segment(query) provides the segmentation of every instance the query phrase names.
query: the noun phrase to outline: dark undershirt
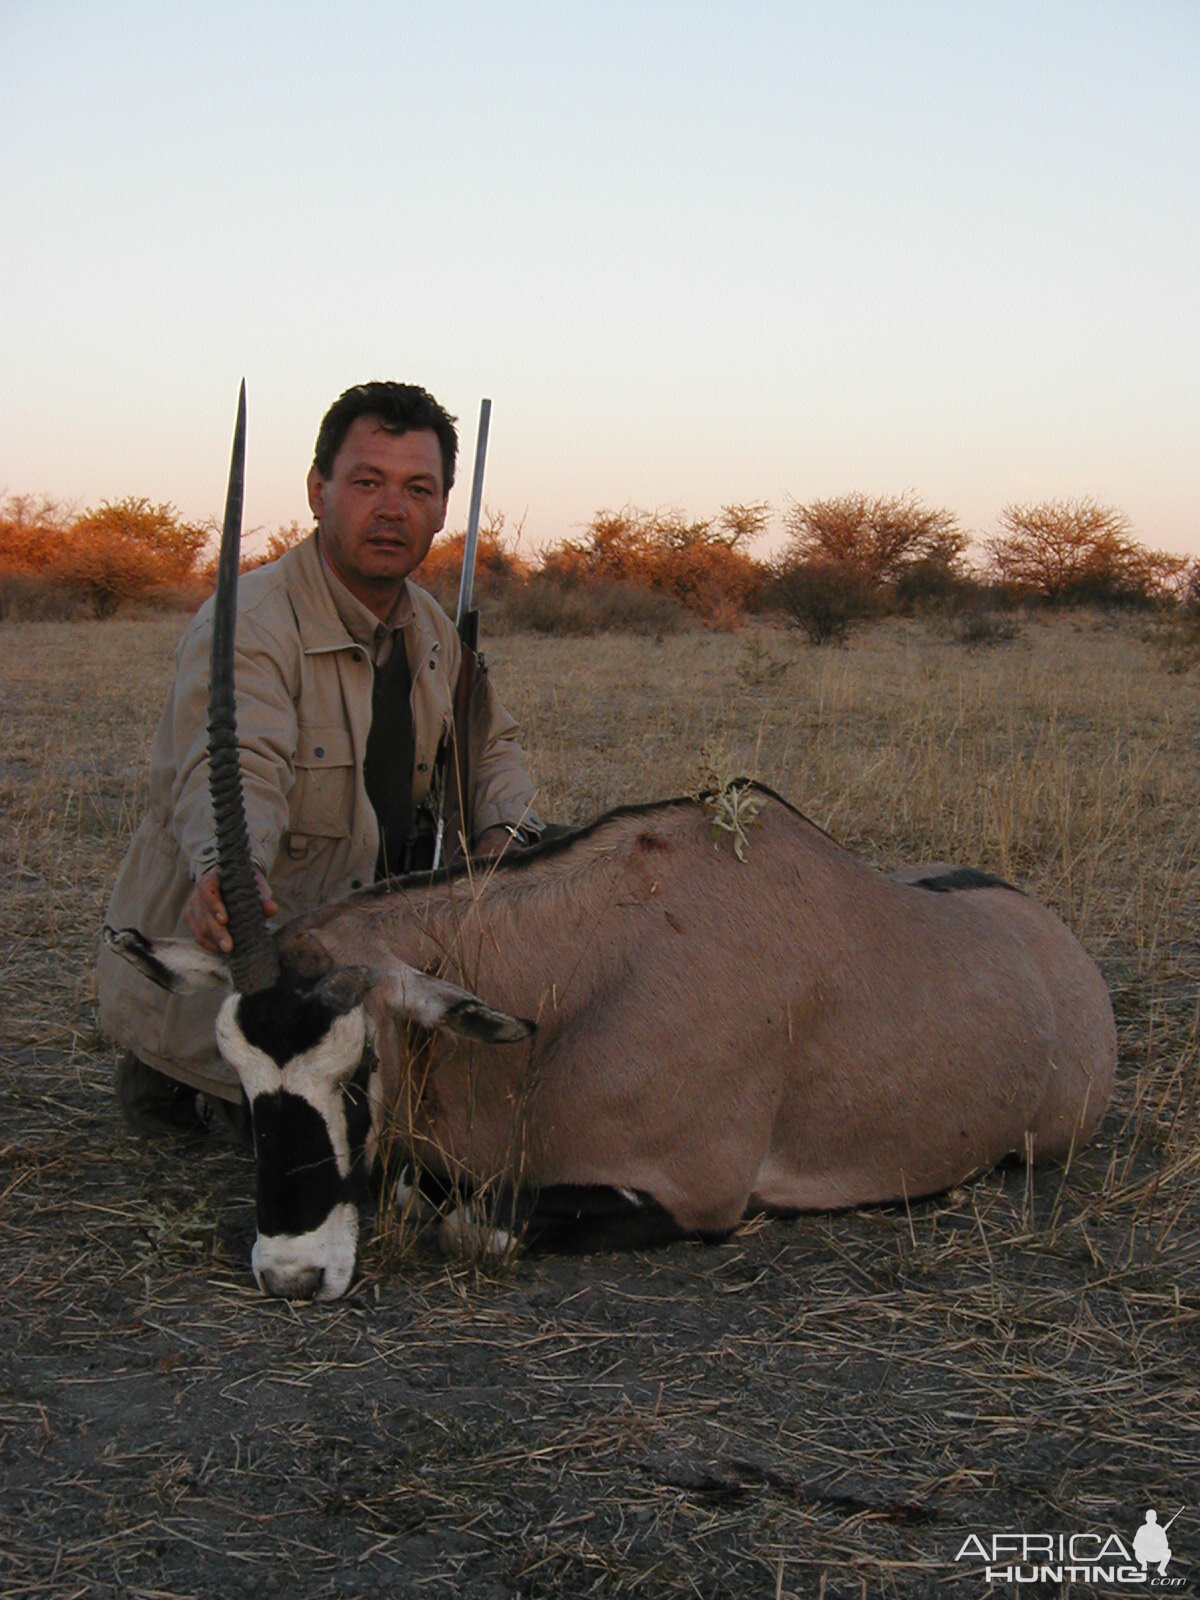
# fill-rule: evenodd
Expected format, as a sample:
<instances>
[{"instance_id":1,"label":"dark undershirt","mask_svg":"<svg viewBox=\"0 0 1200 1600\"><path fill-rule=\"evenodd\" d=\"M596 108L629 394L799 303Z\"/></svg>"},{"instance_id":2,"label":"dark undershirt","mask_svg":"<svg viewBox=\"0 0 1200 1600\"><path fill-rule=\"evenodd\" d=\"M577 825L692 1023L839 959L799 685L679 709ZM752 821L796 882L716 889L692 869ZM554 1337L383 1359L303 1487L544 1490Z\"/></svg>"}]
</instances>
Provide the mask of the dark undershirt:
<instances>
[{"instance_id":1,"label":"dark undershirt","mask_svg":"<svg viewBox=\"0 0 1200 1600\"><path fill-rule=\"evenodd\" d=\"M372 699L372 720L366 748L363 771L365 790L379 821L380 843L376 866L376 880L402 872L412 819L412 782L414 755L414 735L411 702L411 678L403 636L398 636L384 665L375 669Z\"/></svg>"}]
</instances>

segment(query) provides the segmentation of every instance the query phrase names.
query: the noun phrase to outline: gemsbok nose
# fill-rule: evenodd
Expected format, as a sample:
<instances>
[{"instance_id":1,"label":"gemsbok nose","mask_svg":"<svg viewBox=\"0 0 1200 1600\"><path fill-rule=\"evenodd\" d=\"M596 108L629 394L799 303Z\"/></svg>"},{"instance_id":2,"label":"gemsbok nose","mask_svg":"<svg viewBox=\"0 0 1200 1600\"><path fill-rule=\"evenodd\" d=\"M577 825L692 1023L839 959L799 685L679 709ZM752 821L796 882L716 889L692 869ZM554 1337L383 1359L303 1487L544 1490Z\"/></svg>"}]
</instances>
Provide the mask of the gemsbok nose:
<instances>
[{"instance_id":1,"label":"gemsbok nose","mask_svg":"<svg viewBox=\"0 0 1200 1600\"><path fill-rule=\"evenodd\" d=\"M324 1267L314 1267L292 1270L286 1270L264 1265L259 1272L259 1281L262 1288L269 1294L275 1297L299 1300L312 1300L317 1296L325 1277Z\"/></svg>"}]
</instances>

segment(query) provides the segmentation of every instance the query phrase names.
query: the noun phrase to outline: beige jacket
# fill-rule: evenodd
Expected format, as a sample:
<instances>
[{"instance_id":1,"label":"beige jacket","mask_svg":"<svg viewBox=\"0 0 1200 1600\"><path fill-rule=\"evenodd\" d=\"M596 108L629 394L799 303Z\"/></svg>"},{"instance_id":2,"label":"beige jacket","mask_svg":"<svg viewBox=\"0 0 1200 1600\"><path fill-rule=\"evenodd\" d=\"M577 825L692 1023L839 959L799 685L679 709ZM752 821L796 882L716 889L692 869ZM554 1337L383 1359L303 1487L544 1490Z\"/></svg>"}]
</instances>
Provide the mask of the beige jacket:
<instances>
[{"instance_id":1,"label":"beige jacket","mask_svg":"<svg viewBox=\"0 0 1200 1600\"><path fill-rule=\"evenodd\" d=\"M374 674L370 651L351 635L334 600L314 537L240 580L235 664L238 730L251 852L270 883L281 921L372 882L379 843L379 829L362 781ZM117 877L105 920L113 927L137 927L146 937L189 936L184 911L195 881L216 865L216 843L209 795L206 729L212 601L198 611L176 650L176 673L151 749L147 808ZM214 1021L223 995L170 996L105 948L98 966L99 1023L107 1036L154 1066L211 1094L236 1099L239 1088L214 1048ZM461 654L456 628L430 595L410 582L395 621L402 629L411 673L414 734L414 807L429 794L439 742L450 725ZM488 684L482 726L472 728L474 831L502 824L538 824L532 809L533 789L513 720Z\"/></svg>"}]
</instances>

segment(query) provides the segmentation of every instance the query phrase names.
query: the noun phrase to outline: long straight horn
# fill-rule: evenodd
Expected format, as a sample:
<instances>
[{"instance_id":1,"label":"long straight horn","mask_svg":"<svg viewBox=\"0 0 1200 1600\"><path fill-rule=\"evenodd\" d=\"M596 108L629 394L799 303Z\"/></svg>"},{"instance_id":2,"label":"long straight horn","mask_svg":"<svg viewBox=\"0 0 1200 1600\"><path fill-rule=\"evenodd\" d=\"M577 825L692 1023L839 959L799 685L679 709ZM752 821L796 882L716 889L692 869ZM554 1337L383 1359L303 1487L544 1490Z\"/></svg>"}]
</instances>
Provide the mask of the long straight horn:
<instances>
[{"instance_id":1,"label":"long straight horn","mask_svg":"<svg viewBox=\"0 0 1200 1600\"><path fill-rule=\"evenodd\" d=\"M271 987L279 976L278 960L267 926L250 851L238 751L234 674L234 656L245 455L245 383L243 379L240 392L225 511L213 619L208 732L211 798L216 830L219 880L233 946L230 964L234 988L245 995Z\"/></svg>"}]
</instances>

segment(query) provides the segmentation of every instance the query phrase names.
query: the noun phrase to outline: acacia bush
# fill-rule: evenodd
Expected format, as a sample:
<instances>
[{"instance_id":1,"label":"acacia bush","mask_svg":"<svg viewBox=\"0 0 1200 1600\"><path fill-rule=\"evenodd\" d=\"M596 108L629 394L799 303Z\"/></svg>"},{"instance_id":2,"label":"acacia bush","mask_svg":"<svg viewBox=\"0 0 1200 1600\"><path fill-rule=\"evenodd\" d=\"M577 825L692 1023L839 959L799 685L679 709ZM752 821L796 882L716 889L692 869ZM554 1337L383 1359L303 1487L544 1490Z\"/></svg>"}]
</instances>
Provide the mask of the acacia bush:
<instances>
[{"instance_id":1,"label":"acacia bush","mask_svg":"<svg viewBox=\"0 0 1200 1600\"><path fill-rule=\"evenodd\" d=\"M882 601L892 597L898 585L921 574L927 587L944 586L964 572L964 555L968 541L953 511L926 507L912 492L901 495L869 497L859 493L803 504L792 502L783 518L789 540L783 563L814 563L855 576Z\"/></svg>"},{"instance_id":2,"label":"acacia bush","mask_svg":"<svg viewBox=\"0 0 1200 1600\"><path fill-rule=\"evenodd\" d=\"M1186 558L1150 550L1134 538L1128 518L1121 512L1088 499L1006 506L1000 518L1002 532L987 541L992 576L1015 597L1055 605L1097 604L1147 606L1174 598L1188 567Z\"/></svg>"},{"instance_id":3,"label":"acacia bush","mask_svg":"<svg viewBox=\"0 0 1200 1600\"><path fill-rule=\"evenodd\" d=\"M60 582L49 574L62 548L69 515L53 502L28 496L12 496L0 503L0 620L23 618L38 620L72 620L92 614L85 598L66 591Z\"/></svg>"},{"instance_id":4,"label":"acacia bush","mask_svg":"<svg viewBox=\"0 0 1200 1600\"><path fill-rule=\"evenodd\" d=\"M747 611L759 608L765 571L746 548L766 527L770 508L764 504L726 505L716 518L690 519L678 511L646 511L631 507L597 513L579 538L565 540L544 554L540 571L567 590L582 583L601 583L639 589L671 599L715 626L734 626Z\"/></svg>"},{"instance_id":5,"label":"acacia bush","mask_svg":"<svg viewBox=\"0 0 1200 1600\"><path fill-rule=\"evenodd\" d=\"M877 497L855 494L789 506L784 518L789 541L771 569L765 600L805 633L812 643L844 642L852 626L866 618L891 611L944 608L958 603L969 582L964 560L967 538L950 510L928 508L910 492L902 496Z\"/></svg>"},{"instance_id":6,"label":"acacia bush","mask_svg":"<svg viewBox=\"0 0 1200 1600\"><path fill-rule=\"evenodd\" d=\"M182 518L174 506L132 496L79 512L65 509L50 501L15 495L0 504L0 617L30 619L105 617L130 604L139 603L194 610L215 587L219 530L214 522L195 523ZM251 554L244 548L240 570L244 572L275 559L308 535L311 528L295 521L271 531L262 550Z\"/></svg>"},{"instance_id":7,"label":"acacia bush","mask_svg":"<svg viewBox=\"0 0 1200 1600\"><path fill-rule=\"evenodd\" d=\"M70 525L58 571L65 586L87 594L97 617L109 615L124 602L144 598L154 591L186 588L195 576L196 564L211 535L212 527L186 522L179 517L173 506L130 497L80 514Z\"/></svg>"},{"instance_id":8,"label":"acacia bush","mask_svg":"<svg viewBox=\"0 0 1200 1600\"><path fill-rule=\"evenodd\" d=\"M50 500L20 495L8 497L0 504L0 573L6 576L32 576L44 572L56 561L63 544L71 514Z\"/></svg>"},{"instance_id":9,"label":"acacia bush","mask_svg":"<svg viewBox=\"0 0 1200 1600\"><path fill-rule=\"evenodd\" d=\"M790 557L777 562L766 589L769 607L781 612L789 622L800 629L811 644L844 644L853 626L871 616L877 609L877 597L869 583L859 571L828 559Z\"/></svg>"},{"instance_id":10,"label":"acacia bush","mask_svg":"<svg viewBox=\"0 0 1200 1600\"><path fill-rule=\"evenodd\" d=\"M130 497L68 515L49 502L35 503L18 496L0 507L0 573L8 583L9 605L37 609L54 590L61 591L67 611L81 605L89 615L109 616L124 602L179 592L189 603L194 602L198 560L211 535L211 526L186 522L170 504L155 505L144 498Z\"/></svg>"}]
</instances>

